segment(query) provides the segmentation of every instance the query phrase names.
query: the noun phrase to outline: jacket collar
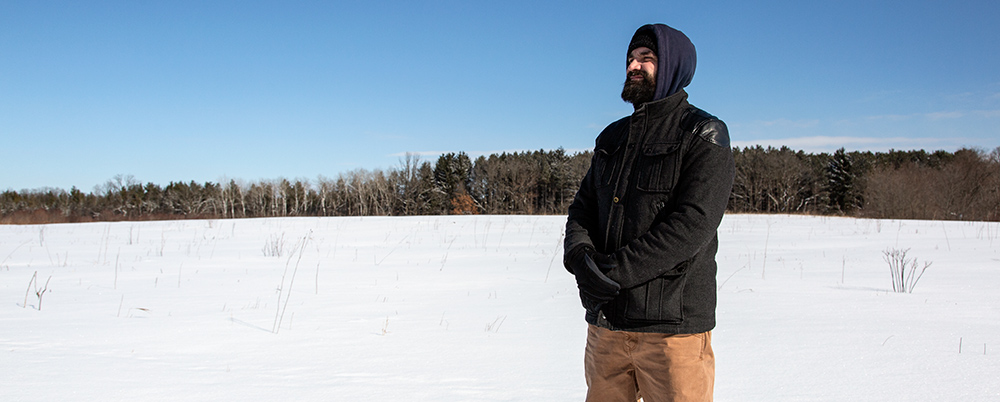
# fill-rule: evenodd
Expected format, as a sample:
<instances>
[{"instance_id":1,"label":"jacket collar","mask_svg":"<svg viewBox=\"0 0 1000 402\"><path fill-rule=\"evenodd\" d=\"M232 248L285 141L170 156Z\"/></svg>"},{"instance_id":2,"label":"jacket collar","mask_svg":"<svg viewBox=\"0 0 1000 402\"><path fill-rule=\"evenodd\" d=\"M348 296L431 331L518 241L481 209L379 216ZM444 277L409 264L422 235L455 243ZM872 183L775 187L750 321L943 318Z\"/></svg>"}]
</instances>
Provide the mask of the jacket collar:
<instances>
[{"instance_id":1,"label":"jacket collar","mask_svg":"<svg viewBox=\"0 0 1000 402\"><path fill-rule=\"evenodd\" d=\"M641 105L633 112L632 116L635 117L645 115L649 118L663 116L672 112L686 103L688 95L685 90L682 89L675 93L662 99L657 100L645 103Z\"/></svg>"}]
</instances>

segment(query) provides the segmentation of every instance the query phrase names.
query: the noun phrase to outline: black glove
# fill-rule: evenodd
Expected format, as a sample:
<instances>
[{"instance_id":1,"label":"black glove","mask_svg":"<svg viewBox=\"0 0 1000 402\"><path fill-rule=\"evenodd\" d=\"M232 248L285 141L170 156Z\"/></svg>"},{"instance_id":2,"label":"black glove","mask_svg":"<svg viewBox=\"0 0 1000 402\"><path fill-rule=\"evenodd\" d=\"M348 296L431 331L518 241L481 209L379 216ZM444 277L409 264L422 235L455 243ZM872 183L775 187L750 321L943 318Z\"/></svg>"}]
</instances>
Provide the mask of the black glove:
<instances>
[{"instance_id":1,"label":"black glove","mask_svg":"<svg viewBox=\"0 0 1000 402\"><path fill-rule=\"evenodd\" d=\"M584 255L585 267L576 273L577 282L581 292L585 293L592 298L606 302L611 300L618 295L618 292L621 287L618 283L607 277L604 273L618 267L617 263L610 257L594 253L588 253ZM601 260L600 264L596 260Z\"/></svg>"},{"instance_id":2,"label":"black glove","mask_svg":"<svg viewBox=\"0 0 1000 402\"><path fill-rule=\"evenodd\" d=\"M604 254L598 253L592 249L587 248L585 255L590 258L597 268L602 274L606 274L611 271L618 268L618 263L614 256L610 254Z\"/></svg>"},{"instance_id":3,"label":"black glove","mask_svg":"<svg viewBox=\"0 0 1000 402\"><path fill-rule=\"evenodd\" d=\"M575 275L586 267L586 263L584 257L589 255L592 260L598 267L600 271L605 274L613 269L617 268L617 262L612 255L601 254L596 252L593 247L586 245L578 245L564 255L564 267L571 273Z\"/></svg>"},{"instance_id":4,"label":"black glove","mask_svg":"<svg viewBox=\"0 0 1000 402\"><path fill-rule=\"evenodd\" d=\"M593 248L586 246L581 246L568 253L564 262L569 269L574 273L580 293L581 301L584 307L589 311L596 312L604 304L612 300L619 293L620 285L606 276L605 273L617 268L617 263L612 256L597 253Z\"/></svg>"}]
</instances>

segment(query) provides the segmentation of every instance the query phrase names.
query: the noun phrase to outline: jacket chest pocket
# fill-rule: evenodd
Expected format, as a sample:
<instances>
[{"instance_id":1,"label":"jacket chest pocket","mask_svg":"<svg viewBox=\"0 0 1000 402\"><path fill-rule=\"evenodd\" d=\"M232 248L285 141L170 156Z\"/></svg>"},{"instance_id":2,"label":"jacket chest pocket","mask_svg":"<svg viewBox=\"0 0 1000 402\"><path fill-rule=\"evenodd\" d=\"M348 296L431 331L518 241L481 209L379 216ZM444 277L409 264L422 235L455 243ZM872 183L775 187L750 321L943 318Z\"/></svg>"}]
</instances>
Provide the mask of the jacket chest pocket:
<instances>
[{"instance_id":1,"label":"jacket chest pocket","mask_svg":"<svg viewBox=\"0 0 1000 402\"><path fill-rule=\"evenodd\" d=\"M649 144L644 147L640 160L637 181L637 188L644 191L655 192L670 192L675 183L680 164L679 158L680 154L679 149L681 143L675 142L669 143L657 143Z\"/></svg>"},{"instance_id":2,"label":"jacket chest pocket","mask_svg":"<svg viewBox=\"0 0 1000 402\"><path fill-rule=\"evenodd\" d=\"M606 148L596 148L593 161L593 171L595 182L597 187L605 187L612 184L614 180L614 170L616 159L620 156L617 148L612 149Z\"/></svg>"}]
</instances>

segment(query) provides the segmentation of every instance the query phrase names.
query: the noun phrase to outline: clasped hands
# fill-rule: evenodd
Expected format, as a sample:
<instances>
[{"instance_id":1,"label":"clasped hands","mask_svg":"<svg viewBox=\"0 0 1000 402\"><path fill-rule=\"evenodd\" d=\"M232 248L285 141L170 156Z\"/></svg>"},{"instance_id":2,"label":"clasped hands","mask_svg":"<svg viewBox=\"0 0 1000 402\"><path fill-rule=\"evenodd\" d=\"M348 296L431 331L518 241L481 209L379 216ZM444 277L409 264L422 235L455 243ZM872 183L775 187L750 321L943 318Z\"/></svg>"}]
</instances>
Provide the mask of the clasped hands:
<instances>
[{"instance_id":1,"label":"clasped hands","mask_svg":"<svg viewBox=\"0 0 1000 402\"><path fill-rule=\"evenodd\" d=\"M606 273L619 267L613 255L601 254L589 246L577 246L567 257L565 263L575 276L584 308L592 312L596 312L605 304L617 296L621 287L618 283L608 277Z\"/></svg>"}]
</instances>

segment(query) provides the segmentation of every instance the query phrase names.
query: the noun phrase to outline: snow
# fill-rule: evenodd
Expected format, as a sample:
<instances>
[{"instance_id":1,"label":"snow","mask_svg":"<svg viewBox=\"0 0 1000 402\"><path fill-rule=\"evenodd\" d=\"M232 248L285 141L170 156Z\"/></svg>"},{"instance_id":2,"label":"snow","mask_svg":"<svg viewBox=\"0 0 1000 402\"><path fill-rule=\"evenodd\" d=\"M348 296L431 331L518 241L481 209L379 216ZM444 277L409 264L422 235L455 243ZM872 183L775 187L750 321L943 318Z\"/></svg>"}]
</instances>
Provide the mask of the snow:
<instances>
[{"instance_id":1,"label":"snow","mask_svg":"<svg viewBox=\"0 0 1000 402\"><path fill-rule=\"evenodd\" d=\"M232 400L469 401L582 400L585 392L582 365L586 328L573 279L561 266L564 216L443 216L435 217L293 218L0 226L0 401ZM1000 223L878 220L806 216L728 215L720 226L718 327L712 332L717 360L716 401L886 400L1000 400ZM887 249L909 250L907 256L932 264L911 293L894 293L883 253Z\"/></svg>"}]
</instances>

